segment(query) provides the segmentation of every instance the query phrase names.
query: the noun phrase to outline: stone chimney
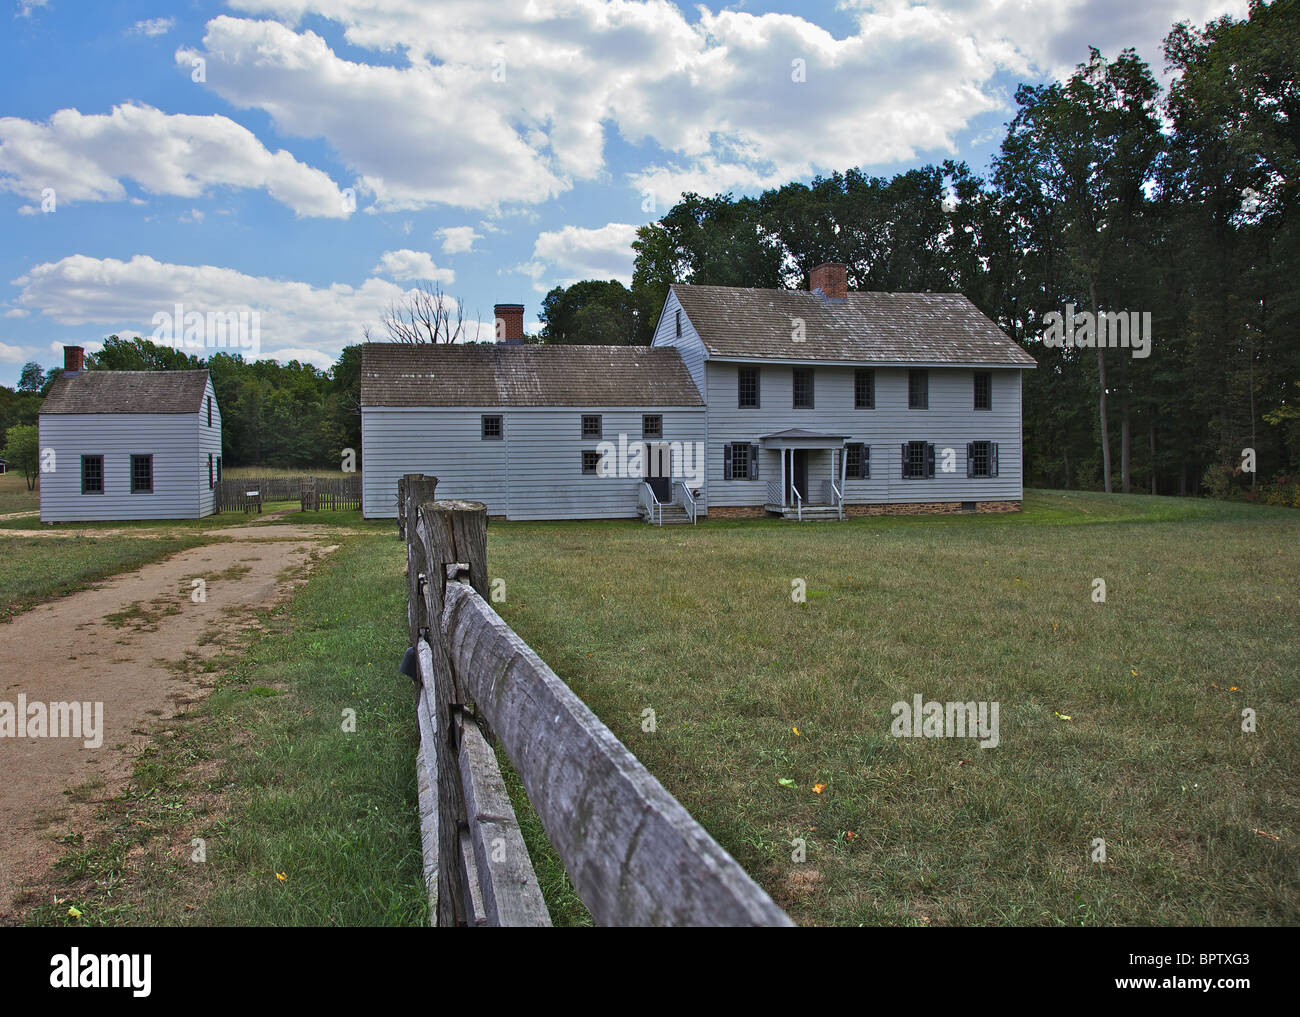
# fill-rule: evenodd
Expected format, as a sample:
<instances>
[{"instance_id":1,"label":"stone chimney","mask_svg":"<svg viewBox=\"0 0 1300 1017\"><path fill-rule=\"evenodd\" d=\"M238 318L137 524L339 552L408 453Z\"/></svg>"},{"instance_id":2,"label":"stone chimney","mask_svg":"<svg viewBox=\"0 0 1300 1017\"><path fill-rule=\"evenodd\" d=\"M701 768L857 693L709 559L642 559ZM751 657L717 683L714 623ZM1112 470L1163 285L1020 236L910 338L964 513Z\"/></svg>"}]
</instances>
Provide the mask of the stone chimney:
<instances>
[{"instance_id":1,"label":"stone chimney","mask_svg":"<svg viewBox=\"0 0 1300 1017\"><path fill-rule=\"evenodd\" d=\"M809 291L814 292L820 292L824 298L840 300L847 298L847 269L844 264L832 263L826 263L813 268L810 273Z\"/></svg>"},{"instance_id":2,"label":"stone chimney","mask_svg":"<svg viewBox=\"0 0 1300 1017\"><path fill-rule=\"evenodd\" d=\"M525 337L523 326L524 304L496 304L494 308L495 326L495 337L498 343L515 345L522 342Z\"/></svg>"},{"instance_id":3,"label":"stone chimney","mask_svg":"<svg viewBox=\"0 0 1300 1017\"><path fill-rule=\"evenodd\" d=\"M76 373L81 372L84 368L84 348L79 346L71 346L65 345L64 350L64 373Z\"/></svg>"}]
</instances>

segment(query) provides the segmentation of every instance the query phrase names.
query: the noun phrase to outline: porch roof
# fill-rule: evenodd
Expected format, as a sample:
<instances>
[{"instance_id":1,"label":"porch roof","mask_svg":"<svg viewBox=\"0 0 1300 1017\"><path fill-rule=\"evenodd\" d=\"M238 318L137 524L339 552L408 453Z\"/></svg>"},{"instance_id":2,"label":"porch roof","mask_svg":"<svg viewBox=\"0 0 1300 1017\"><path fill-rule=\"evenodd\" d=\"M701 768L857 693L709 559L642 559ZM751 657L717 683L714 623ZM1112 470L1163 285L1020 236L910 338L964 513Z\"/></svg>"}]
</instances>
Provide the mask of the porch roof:
<instances>
[{"instance_id":1,"label":"porch roof","mask_svg":"<svg viewBox=\"0 0 1300 1017\"><path fill-rule=\"evenodd\" d=\"M760 437L761 446L765 449L818 449L842 447L848 436L827 434L799 428L790 428L785 430Z\"/></svg>"}]
</instances>

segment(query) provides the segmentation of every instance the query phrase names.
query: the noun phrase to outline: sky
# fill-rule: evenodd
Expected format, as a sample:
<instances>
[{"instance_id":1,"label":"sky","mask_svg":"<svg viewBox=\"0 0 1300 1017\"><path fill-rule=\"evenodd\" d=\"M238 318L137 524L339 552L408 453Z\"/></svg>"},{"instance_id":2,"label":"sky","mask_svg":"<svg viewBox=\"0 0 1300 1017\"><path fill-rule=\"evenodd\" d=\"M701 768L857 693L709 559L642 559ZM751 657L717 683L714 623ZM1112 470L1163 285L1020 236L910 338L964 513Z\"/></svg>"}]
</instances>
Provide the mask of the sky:
<instances>
[{"instance_id":1,"label":"sky","mask_svg":"<svg viewBox=\"0 0 1300 1017\"><path fill-rule=\"evenodd\" d=\"M951 157L985 169L1013 115L1016 85L1067 75L1094 45L1109 57L1132 45L1163 76L1161 41L1173 23L1245 13L1245 0L847 0L836 3L675 4L664 0L199 0L183 3L81 0L0 0L0 384L14 385L25 361L59 367L65 342L96 350L110 333L167 340L166 324L192 314L244 315L246 354L327 367L369 327L380 338L384 312L421 281L441 287L489 339L494 303L523 303L529 332L548 289L585 278L631 280L635 229L662 216L683 192L746 194L854 166L882 176Z\"/></svg>"}]
</instances>

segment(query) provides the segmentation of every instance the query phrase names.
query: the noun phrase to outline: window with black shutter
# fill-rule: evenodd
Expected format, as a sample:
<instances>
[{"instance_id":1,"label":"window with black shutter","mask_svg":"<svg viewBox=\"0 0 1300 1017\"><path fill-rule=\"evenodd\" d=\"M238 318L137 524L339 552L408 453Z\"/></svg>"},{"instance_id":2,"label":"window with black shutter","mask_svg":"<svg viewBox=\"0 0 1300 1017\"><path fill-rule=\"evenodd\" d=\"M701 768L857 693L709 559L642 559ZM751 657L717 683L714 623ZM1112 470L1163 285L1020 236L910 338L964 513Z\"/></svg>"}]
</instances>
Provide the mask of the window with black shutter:
<instances>
[{"instance_id":1,"label":"window with black shutter","mask_svg":"<svg viewBox=\"0 0 1300 1017\"><path fill-rule=\"evenodd\" d=\"M82 455L81 460L81 494L104 494L103 455Z\"/></svg>"},{"instance_id":2,"label":"window with black shutter","mask_svg":"<svg viewBox=\"0 0 1300 1017\"><path fill-rule=\"evenodd\" d=\"M153 493L153 486L152 455L146 454L133 454L130 458L130 493Z\"/></svg>"},{"instance_id":3,"label":"window with black shutter","mask_svg":"<svg viewBox=\"0 0 1300 1017\"><path fill-rule=\"evenodd\" d=\"M874 409L874 369L856 369L854 377L854 393L855 409Z\"/></svg>"},{"instance_id":4,"label":"window with black shutter","mask_svg":"<svg viewBox=\"0 0 1300 1017\"><path fill-rule=\"evenodd\" d=\"M914 369L909 371L909 409L928 409L928 371L923 369Z\"/></svg>"},{"instance_id":5,"label":"window with black shutter","mask_svg":"<svg viewBox=\"0 0 1300 1017\"><path fill-rule=\"evenodd\" d=\"M967 444L967 459L968 477L997 477L997 443L990 441L976 441Z\"/></svg>"},{"instance_id":6,"label":"window with black shutter","mask_svg":"<svg viewBox=\"0 0 1300 1017\"><path fill-rule=\"evenodd\" d=\"M757 444L735 442L724 445L724 480L759 480L759 465L758 460L759 448Z\"/></svg>"},{"instance_id":7,"label":"window with black shutter","mask_svg":"<svg viewBox=\"0 0 1300 1017\"><path fill-rule=\"evenodd\" d=\"M907 479L924 479L933 477L935 464L934 445L923 441L912 441L901 444L902 469L902 478Z\"/></svg>"},{"instance_id":8,"label":"window with black shutter","mask_svg":"<svg viewBox=\"0 0 1300 1017\"><path fill-rule=\"evenodd\" d=\"M598 439L602 437L602 419L601 415L595 414L584 414L581 418L581 436L584 438L596 438Z\"/></svg>"},{"instance_id":9,"label":"window with black shutter","mask_svg":"<svg viewBox=\"0 0 1300 1017\"><path fill-rule=\"evenodd\" d=\"M844 450L845 462L845 480L854 480L869 479L869 453L868 446L862 443L847 443Z\"/></svg>"},{"instance_id":10,"label":"window with black shutter","mask_svg":"<svg viewBox=\"0 0 1300 1017\"><path fill-rule=\"evenodd\" d=\"M990 372L975 372L974 377L974 396L973 409L978 410L991 410L991 380L992 376Z\"/></svg>"},{"instance_id":11,"label":"window with black shutter","mask_svg":"<svg viewBox=\"0 0 1300 1017\"><path fill-rule=\"evenodd\" d=\"M810 409L814 408L814 369L810 367L794 367L793 372L793 408L803 408Z\"/></svg>"}]
</instances>

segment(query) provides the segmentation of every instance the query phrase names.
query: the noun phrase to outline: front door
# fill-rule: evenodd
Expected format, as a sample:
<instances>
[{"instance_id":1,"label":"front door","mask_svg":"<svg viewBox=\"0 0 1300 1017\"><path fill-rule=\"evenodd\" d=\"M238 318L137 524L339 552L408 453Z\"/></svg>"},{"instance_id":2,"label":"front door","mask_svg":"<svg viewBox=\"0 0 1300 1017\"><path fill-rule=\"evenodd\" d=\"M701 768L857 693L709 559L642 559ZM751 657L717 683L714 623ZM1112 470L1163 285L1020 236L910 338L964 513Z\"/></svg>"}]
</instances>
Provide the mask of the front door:
<instances>
[{"instance_id":1,"label":"front door","mask_svg":"<svg viewBox=\"0 0 1300 1017\"><path fill-rule=\"evenodd\" d=\"M646 443L645 448L645 477L659 503L671 503L672 493L671 464L670 447L665 443Z\"/></svg>"},{"instance_id":2,"label":"front door","mask_svg":"<svg viewBox=\"0 0 1300 1017\"><path fill-rule=\"evenodd\" d=\"M791 460L791 468L787 475L787 482L785 496L785 504L790 505L794 504L794 497L792 489L796 487L804 503L808 503L808 450L797 449L790 452Z\"/></svg>"}]
</instances>

